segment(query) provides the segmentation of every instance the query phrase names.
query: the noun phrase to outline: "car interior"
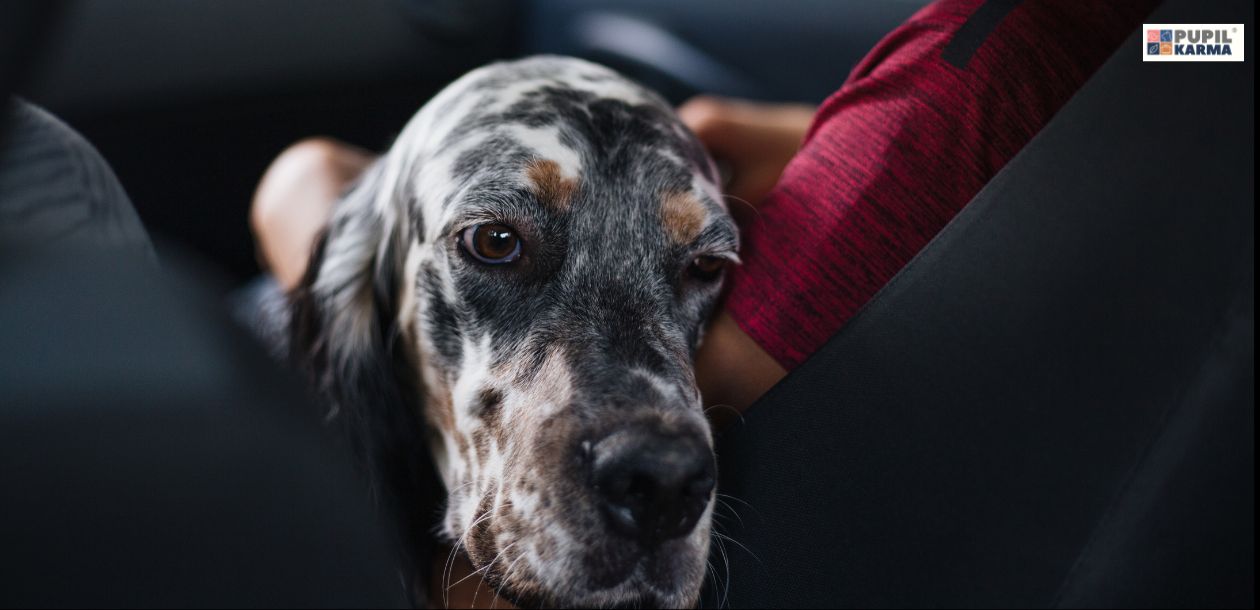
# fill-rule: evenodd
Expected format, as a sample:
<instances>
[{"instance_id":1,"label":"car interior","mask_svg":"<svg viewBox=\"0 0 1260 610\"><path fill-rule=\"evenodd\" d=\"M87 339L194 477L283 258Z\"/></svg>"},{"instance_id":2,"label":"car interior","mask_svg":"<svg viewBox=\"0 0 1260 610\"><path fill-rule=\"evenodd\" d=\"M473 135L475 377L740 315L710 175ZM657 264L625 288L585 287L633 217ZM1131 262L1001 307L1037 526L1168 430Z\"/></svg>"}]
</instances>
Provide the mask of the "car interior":
<instances>
[{"instance_id":1,"label":"car interior","mask_svg":"<svg viewBox=\"0 0 1260 610\"><path fill-rule=\"evenodd\" d=\"M884 34L926 2L804 1L787 13L754 3L635 1L390 0L286 2L195 0L173 4L140 0L69 2L58 9L22 95L67 121L108 159L159 247L170 241L208 260L236 283L258 272L245 219L253 190L270 161L286 146L304 137L326 134L371 150L383 150L422 103L454 78L493 59L549 53L583 56L627 73L678 103L699 92L757 99L820 103Z\"/></svg>"},{"instance_id":2,"label":"car interior","mask_svg":"<svg viewBox=\"0 0 1260 610\"><path fill-rule=\"evenodd\" d=\"M391 541L308 408L305 391L229 318L228 299L261 272L246 219L253 191L270 161L294 140L323 134L379 152L423 102L458 75L494 59L549 53L584 57L620 70L679 104L696 93L819 104L883 35L927 3L921 0L793 0L784 3L650 0L391 0L260 2L244 0L19 2L0 8L0 87L53 112L89 140L114 169L167 267L196 271L160 282L113 265L71 256L26 257L0 250L0 511L0 605L253 606L408 606L397 585ZM904 270L823 348L717 436L719 491L734 500L718 510L719 532L733 542L712 559L718 579L703 593L703 607L1254 607L1254 74L1250 62L1236 63L1149 64L1138 61L1136 32L1051 121ZM1151 23L1254 22L1251 2L1167 0L1146 20ZM809 475L822 467L843 472L843 486L823 485ZM207 333L188 312L223 320L224 333ZM800 435L801 419L840 434ZM219 356L212 362L185 358L191 345ZM823 536L807 526L820 519L840 524ZM47 328L74 341L51 345Z\"/></svg>"}]
</instances>

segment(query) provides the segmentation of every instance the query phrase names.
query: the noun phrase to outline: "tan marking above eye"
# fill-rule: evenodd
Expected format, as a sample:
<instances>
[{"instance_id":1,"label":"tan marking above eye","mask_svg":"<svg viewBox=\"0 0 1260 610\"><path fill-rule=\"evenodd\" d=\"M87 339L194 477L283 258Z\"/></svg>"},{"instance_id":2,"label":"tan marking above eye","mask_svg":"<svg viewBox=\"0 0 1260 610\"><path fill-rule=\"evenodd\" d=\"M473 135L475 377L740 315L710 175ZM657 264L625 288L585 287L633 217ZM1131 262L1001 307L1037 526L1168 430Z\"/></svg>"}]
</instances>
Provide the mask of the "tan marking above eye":
<instances>
[{"instance_id":1,"label":"tan marking above eye","mask_svg":"<svg viewBox=\"0 0 1260 610\"><path fill-rule=\"evenodd\" d=\"M530 188L542 203L554 209L562 211L568 209L573 195L578 186L578 180L571 178L567 178L563 176L560 165L554 161L546 159L540 159L531 162L526 171L530 184Z\"/></svg>"},{"instance_id":2,"label":"tan marking above eye","mask_svg":"<svg viewBox=\"0 0 1260 610\"><path fill-rule=\"evenodd\" d=\"M697 238L703 228L707 214L704 206L692 193L678 192L666 194L663 199L661 213L664 226L666 233L672 242L679 245L689 244Z\"/></svg>"}]
</instances>

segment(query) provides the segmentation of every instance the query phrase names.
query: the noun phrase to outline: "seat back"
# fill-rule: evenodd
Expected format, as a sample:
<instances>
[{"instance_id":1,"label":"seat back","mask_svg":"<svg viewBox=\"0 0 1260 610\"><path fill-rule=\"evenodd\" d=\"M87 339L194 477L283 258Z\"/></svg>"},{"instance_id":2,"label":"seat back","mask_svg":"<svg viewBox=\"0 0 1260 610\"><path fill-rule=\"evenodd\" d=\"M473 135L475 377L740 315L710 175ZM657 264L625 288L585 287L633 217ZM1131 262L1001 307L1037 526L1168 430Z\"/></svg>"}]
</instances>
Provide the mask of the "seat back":
<instances>
[{"instance_id":1,"label":"seat back","mask_svg":"<svg viewBox=\"0 0 1260 610\"><path fill-rule=\"evenodd\" d=\"M727 543L731 607L920 606L1252 605L1254 601L1254 279L1254 69L1246 63L1142 63L1136 32L1070 102L882 292L823 348L763 398L718 444L724 507L718 529L740 544ZM1252 27L1251 3L1171 1L1147 18L1152 22L1243 22Z\"/></svg>"}]
</instances>

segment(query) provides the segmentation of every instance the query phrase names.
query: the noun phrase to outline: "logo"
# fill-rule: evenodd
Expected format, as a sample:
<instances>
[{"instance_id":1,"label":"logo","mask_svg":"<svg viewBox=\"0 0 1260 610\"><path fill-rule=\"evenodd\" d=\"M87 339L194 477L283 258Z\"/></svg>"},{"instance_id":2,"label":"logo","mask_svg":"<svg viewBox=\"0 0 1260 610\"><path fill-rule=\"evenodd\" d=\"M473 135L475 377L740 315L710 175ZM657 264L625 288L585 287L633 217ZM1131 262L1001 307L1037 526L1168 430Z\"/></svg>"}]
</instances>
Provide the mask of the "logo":
<instances>
[{"instance_id":1,"label":"logo","mask_svg":"<svg viewBox=\"0 0 1260 610\"><path fill-rule=\"evenodd\" d=\"M1244 61L1244 24L1143 24L1143 61L1232 61L1239 62Z\"/></svg>"}]
</instances>

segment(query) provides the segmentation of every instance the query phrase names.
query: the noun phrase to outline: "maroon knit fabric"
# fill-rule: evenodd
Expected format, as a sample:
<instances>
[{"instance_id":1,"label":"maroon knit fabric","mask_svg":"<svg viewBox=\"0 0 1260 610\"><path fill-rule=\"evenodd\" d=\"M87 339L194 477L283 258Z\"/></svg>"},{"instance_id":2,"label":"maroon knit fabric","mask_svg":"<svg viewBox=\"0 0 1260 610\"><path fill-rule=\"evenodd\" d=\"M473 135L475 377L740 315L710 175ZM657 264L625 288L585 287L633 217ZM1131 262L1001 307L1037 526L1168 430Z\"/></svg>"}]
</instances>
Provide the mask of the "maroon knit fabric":
<instances>
[{"instance_id":1,"label":"maroon knit fabric","mask_svg":"<svg viewBox=\"0 0 1260 610\"><path fill-rule=\"evenodd\" d=\"M818 349L897 273L1050 119L1139 24L1156 2L1098 2L1094 0L1026 0L1005 14L965 62L942 60L942 51L983 2L975 0L941 0L924 8L882 40L854 69L843 87L821 105L802 147L744 234L743 264L733 272L727 309L744 331L789 371Z\"/></svg>"}]
</instances>

